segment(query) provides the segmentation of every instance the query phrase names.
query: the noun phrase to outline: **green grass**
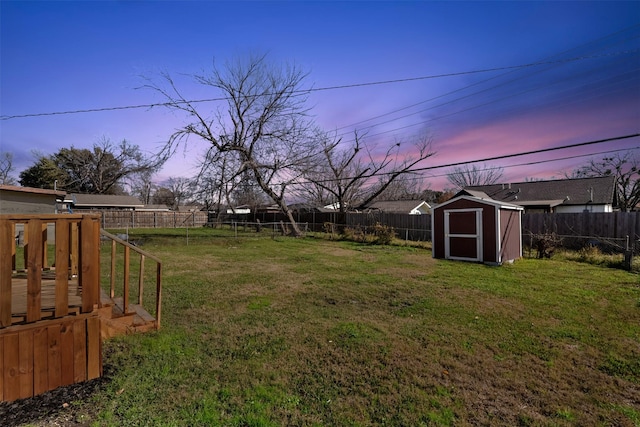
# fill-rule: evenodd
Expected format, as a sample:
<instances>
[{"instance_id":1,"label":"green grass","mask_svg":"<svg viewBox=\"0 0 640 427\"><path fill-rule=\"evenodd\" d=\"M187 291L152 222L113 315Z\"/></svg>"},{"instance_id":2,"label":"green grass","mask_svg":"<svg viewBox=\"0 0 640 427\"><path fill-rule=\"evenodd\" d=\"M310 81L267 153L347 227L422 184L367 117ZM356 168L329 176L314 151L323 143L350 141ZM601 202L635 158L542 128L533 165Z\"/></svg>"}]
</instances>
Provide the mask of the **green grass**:
<instances>
[{"instance_id":1,"label":"green grass","mask_svg":"<svg viewBox=\"0 0 640 427\"><path fill-rule=\"evenodd\" d=\"M231 230L191 229L187 245L185 230L130 230L130 237L163 260L163 327L161 332L115 338L105 344L104 362L107 380L102 390L79 411L95 425L118 426L136 425L315 426L423 425L427 426L504 425L556 426L583 425L639 425L640 377L640 281L638 276L624 271L560 257L548 260L525 259L500 267L432 259L430 250L409 246L380 246L312 238L294 239L274 236L267 230L261 238L247 234L238 239Z\"/></svg>"}]
</instances>

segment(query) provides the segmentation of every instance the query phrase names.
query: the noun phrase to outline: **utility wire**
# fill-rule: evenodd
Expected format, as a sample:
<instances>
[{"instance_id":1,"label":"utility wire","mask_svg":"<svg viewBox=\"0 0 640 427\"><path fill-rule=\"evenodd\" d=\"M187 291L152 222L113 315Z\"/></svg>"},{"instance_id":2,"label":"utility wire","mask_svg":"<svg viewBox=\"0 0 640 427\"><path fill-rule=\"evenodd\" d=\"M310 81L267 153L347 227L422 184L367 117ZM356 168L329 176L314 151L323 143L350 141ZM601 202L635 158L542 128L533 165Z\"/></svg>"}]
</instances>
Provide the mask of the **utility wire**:
<instances>
[{"instance_id":1,"label":"utility wire","mask_svg":"<svg viewBox=\"0 0 640 427\"><path fill-rule=\"evenodd\" d=\"M640 132L632 134L585 142L541 149L484 158L480 159L457 162L432 166L408 169L407 173L414 173L437 169L459 166L469 164L492 161L548 152L592 145L634 138L640 136ZM315 182L331 182L341 180L355 179L357 177L344 177L340 178L333 178L324 180L308 181L302 181L294 183L299 185L304 184L309 184ZM391 175L396 172L385 172L374 174L364 175L361 177L366 179L378 176ZM530 164L536 164L535 162Z\"/></svg>"},{"instance_id":2,"label":"utility wire","mask_svg":"<svg viewBox=\"0 0 640 427\"><path fill-rule=\"evenodd\" d=\"M304 89L292 91L292 94L305 94L316 92L372 86L402 83L439 78L460 76L533 67L542 65L575 62L584 60L628 54L637 52L638 50L632 51L625 51L606 54L576 57L551 61L544 61L508 66L464 71L417 77L370 82L358 83L315 88ZM222 101L228 100L228 97L214 98L145 104L72 110L53 112L31 113L25 114L0 116L0 120L9 120L21 118L37 117L101 112L158 107L169 107L178 104L198 103ZM264 94L263 96L267 96L270 94Z\"/></svg>"}]
</instances>

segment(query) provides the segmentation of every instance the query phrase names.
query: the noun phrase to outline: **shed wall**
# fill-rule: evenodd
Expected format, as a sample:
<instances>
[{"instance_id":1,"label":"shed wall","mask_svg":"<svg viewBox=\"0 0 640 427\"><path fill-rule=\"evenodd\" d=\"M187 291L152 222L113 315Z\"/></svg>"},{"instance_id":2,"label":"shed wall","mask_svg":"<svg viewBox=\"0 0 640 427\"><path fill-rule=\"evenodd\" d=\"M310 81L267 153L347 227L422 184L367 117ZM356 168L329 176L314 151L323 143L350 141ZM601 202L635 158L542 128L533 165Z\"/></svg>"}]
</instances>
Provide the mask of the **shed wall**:
<instances>
[{"instance_id":1,"label":"shed wall","mask_svg":"<svg viewBox=\"0 0 640 427\"><path fill-rule=\"evenodd\" d=\"M502 209L500 212L500 237L501 241L500 256L500 262L509 262L522 257L521 229L521 218L520 211Z\"/></svg>"},{"instance_id":2,"label":"shed wall","mask_svg":"<svg viewBox=\"0 0 640 427\"><path fill-rule=\"evenodd\" d=\"M445 258L445 236L444 232L445 214L445 210L472 209L482 209L482 240L483 262L499 262L496 258L497 233L496 228L496 207L481 202L464 199L460 199L444 206L433 209L433 256L436 258ZM460 229L466 229L466 224L450 224L450 227L454 227Z\"/></svg>"}]
</instances>

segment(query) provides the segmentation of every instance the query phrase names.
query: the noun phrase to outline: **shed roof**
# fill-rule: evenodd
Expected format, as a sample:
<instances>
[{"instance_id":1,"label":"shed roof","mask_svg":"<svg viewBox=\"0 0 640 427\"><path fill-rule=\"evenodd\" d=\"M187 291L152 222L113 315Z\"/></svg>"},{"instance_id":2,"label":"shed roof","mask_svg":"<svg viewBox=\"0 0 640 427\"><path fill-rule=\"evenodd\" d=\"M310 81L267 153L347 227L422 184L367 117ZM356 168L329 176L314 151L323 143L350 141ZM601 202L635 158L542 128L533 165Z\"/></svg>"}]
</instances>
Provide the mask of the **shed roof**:
<instances>
[{"instance_id":1,"label":"shed roof","mask_svg":"<svg viewBox=\"0 0 640 427\"><path fill-rule=\"evenodd\" d=\"M424 204L427 208L431 208L429 204L422 200L415 199L413 200L406 200L384 201L376 201L369 204L366 208L379 210L384 212L395 213L408 213Z\"/></svg>"},{"instance_id":2,"label":"shed roof","mask_svg":"<svg viewBox=\"0 0 640 427\"><path fill-rule=\"evenodd\" d=\"M523 210L524 208L522 206L506 202L490 199L492 198L482 198L469 195L465 194L462 191L451 199L431 208L434 209L440 209L450 204L462 199L467 200L473 201L498 207L504 209Z\"/></svg>"}]
</instances>

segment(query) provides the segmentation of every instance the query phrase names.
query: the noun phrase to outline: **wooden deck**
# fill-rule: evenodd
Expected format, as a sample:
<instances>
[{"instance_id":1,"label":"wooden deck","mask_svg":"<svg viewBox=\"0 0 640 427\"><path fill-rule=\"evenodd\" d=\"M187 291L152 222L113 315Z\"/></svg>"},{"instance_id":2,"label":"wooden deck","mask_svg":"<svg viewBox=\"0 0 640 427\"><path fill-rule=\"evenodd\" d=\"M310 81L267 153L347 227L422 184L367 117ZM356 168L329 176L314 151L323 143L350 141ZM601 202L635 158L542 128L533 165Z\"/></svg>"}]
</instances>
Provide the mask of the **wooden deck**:
<instances>
[{"instance_id":1,"label":"wooden deck","mask_svg":"<svg viewBox=\"0 0 640 427\"><path fill-rule=\"evenodd\" d=\"M28 294L28 285L27 272L22 273L17 273L12 276L11 295L12 300L11 309L12 324L26 322ZM51 318L55 318L56 300L56 278L55 269L42 271L42 276L40 292L41 310L41 319ZM78 314L82 305L82 296L77 277L68 280L67 293L67 300L68 314Z\"/></svg>"},{"instance_id":2,"label":"wooden deck","mask_svg":"<svg viewBox=\"0 0 640 427\"><path fill-rule=\"evenodd\" d=\"M11 401L36 395L61 386L96 378L102 375L102 340L115 335L153 330L160 328L161 302L161 262L156 257L100 229L99 216L94 214L65 214L61 215L0 215L0 401ZM111 268L109 272L110 289L101 289L102 280L100 267L101 235L111 242ZM156 262L155 304L149 304L148 298L144 298L144 271L145 259ZM139 257L138 286L129 283L131 254ZM115 286L116 270L122 271L123 281L121 288ZM155 318L145 310L145 304L154 311ZM18 244L18 235L22 235L23 243ZM130 301L130 288L135 299Z\"/></svg>"}]
</instances>

